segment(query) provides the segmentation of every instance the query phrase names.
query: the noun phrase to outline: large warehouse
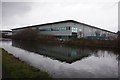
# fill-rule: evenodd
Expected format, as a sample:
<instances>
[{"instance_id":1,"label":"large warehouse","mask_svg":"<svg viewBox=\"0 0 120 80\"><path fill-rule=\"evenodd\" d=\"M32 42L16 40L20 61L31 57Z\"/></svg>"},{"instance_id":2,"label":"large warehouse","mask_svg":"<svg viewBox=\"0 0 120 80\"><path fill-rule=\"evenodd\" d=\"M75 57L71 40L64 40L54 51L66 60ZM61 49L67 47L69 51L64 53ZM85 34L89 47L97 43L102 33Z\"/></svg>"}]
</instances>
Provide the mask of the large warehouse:
<instances>
[{"instance_id":1,"label":"large warehouse","mask_svg":"<svg viewBox=\"0 0 120 80\"><path fill-rule=\"evenodd\" d=\"M117 38L117 34L113 32L106 30L95 27L84 23L79 22L72 20L64 20L66 21L61 21L57 22L49 23L37 25L25 27L12 29L13 35L20 31L27 29L34 29L38 30L40 34L51 35L56 37L60 39L65 39L78 38L82 38L97 39L103 39L107 40L109 39L113 39Z\"/></svg>"}]
</instances>

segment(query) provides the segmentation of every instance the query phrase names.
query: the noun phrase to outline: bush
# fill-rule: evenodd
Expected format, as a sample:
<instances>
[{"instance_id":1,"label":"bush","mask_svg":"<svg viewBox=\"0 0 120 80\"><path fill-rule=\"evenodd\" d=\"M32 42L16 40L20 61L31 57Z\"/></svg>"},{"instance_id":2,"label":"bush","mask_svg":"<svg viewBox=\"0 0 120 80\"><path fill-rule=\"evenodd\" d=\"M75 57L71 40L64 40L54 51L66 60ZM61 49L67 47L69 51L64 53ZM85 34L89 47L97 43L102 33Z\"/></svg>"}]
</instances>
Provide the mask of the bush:
<instances>
[{"instance_id":1,"label":"bush","mask_svg":"<svg viewBox=\"0 0 120 80\"><path fill-rule=\"evenodd\" d=\"M34 29L25 29L23 30L18 32L12 36L12 39L15 40L28 41L42 42L48 42L52 41L53 42L57 41L57 40L54 36L41 34L38 30Z\"/></svg>"},{"instance_id":2,"label":"bush","mask_svg":"<svg viewBox=\"0 0 120 80\"><path fill-rule=\"evenodd\" d=\"M80 46L93 47L99 47L104 48L102 47L107 48L118 48L118 40L98 40L84 39L73 39L75 40L65 41L64 44L69 45Z\"/></svg>"},{"instance_id":3,"label":"bush","mask_svg":"<svg viewBox=\"0 0 120 80\"><path fill-rule=\"evenodd\" d=\"M12 39L19 40L26 40L33 41L37 39L38 37L38 32L39 31L30 29L26 29L21 31L20 31L13 35L12 38Z\"/></svg>"}]
</instances>

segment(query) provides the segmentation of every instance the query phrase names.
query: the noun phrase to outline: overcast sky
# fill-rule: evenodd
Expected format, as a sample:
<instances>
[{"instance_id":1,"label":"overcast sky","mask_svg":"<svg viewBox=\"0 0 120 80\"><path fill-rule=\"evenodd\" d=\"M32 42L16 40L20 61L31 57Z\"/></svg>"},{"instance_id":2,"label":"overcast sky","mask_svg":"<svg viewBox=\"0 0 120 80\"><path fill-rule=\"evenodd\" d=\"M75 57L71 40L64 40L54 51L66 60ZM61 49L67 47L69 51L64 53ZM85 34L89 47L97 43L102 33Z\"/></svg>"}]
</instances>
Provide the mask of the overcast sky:
<instances>
[{"instance_id":1,"label":"overcast sky","mask_svg":"<svg viewBox=\"0 0 120 80\"><path fill-rule=\"evenodd\" d=\"M118 15L119 13L118 18L118 29L120 32L120 2L119 0L118 11Z\"/></svg>"},{"instance_id":2,"label":"overcast sky","mask_svg":"<svg viewBox=\"0 0 120 80\"><path fill-rule=\"evenodd\" d=\"M16 2L12 0L4 0L4 3L2 0L2 26L0 29L7 30L14 29L12 28L24 27L30 25L35 25L44 23L60 21L67 20L75 20L79 22L85 23L91 25L108 30L115 32L119 31L118 30L118 1L120 0L32 0L28 0L25 2L25 0L24 1L24 2L19 2L21 1Z\"/></svg>"}]
</instances>

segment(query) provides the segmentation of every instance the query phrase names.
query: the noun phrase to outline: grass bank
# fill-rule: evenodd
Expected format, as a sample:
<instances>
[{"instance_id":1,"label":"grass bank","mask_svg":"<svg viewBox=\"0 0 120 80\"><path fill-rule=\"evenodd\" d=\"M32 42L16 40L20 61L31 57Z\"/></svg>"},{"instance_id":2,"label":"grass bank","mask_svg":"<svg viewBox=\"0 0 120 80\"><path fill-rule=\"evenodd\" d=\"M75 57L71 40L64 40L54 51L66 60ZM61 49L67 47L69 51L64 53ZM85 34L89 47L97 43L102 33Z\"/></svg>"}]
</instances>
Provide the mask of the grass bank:
<instances>
[{"instance_id":1,"label":"grass bank","mask_svg":"<svg viewBox=\"0 0 120 80\"><path fill-rule=\"evenodd\" d=\"M8 75L6 76L3 75L3 78L7 78L6 77L15 79L16 80L15 78L23 78L21 80L24 78L25 80L29 79L27 80L37 80L35 79L39 80L43 79L41 80L45 79L50 80L52 79L50 75L46 72L41 71L38 69L31 66L27 64L22 61L21 61L13 56L12 54L8 54L8 52L3 49L0 48L0 51L2 51L2 61L3 71L6 71L2 73L4 73Z\"/></svg>"}]
</instances>

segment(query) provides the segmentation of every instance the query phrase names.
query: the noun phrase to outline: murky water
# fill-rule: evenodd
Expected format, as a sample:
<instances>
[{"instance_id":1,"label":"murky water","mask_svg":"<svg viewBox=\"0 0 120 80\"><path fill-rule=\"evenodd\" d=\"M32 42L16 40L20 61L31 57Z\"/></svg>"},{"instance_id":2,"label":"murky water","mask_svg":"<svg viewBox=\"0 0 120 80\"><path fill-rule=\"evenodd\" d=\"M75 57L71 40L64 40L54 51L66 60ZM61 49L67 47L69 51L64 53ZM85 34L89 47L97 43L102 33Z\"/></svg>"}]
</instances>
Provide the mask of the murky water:
<instances>
[{"instance_id":1,"label":"murky water","mask_svg":"<svg viewBox=\"0 0 120 80\"><path fill-rule=\"evenodd\" d=\"M4 48L6 50L10 53L11 53L16 57L23 61L24 61L29 64L44 71L46 71L51 75L56 78L117 78L118 76L118 56L115 51L104 50L92 49L76 47L70 47L63 45L52 45L29 43L20 42L10 41L2 41L4 42L0 42L0 47Z\"/></svg>"}]
</instances>

